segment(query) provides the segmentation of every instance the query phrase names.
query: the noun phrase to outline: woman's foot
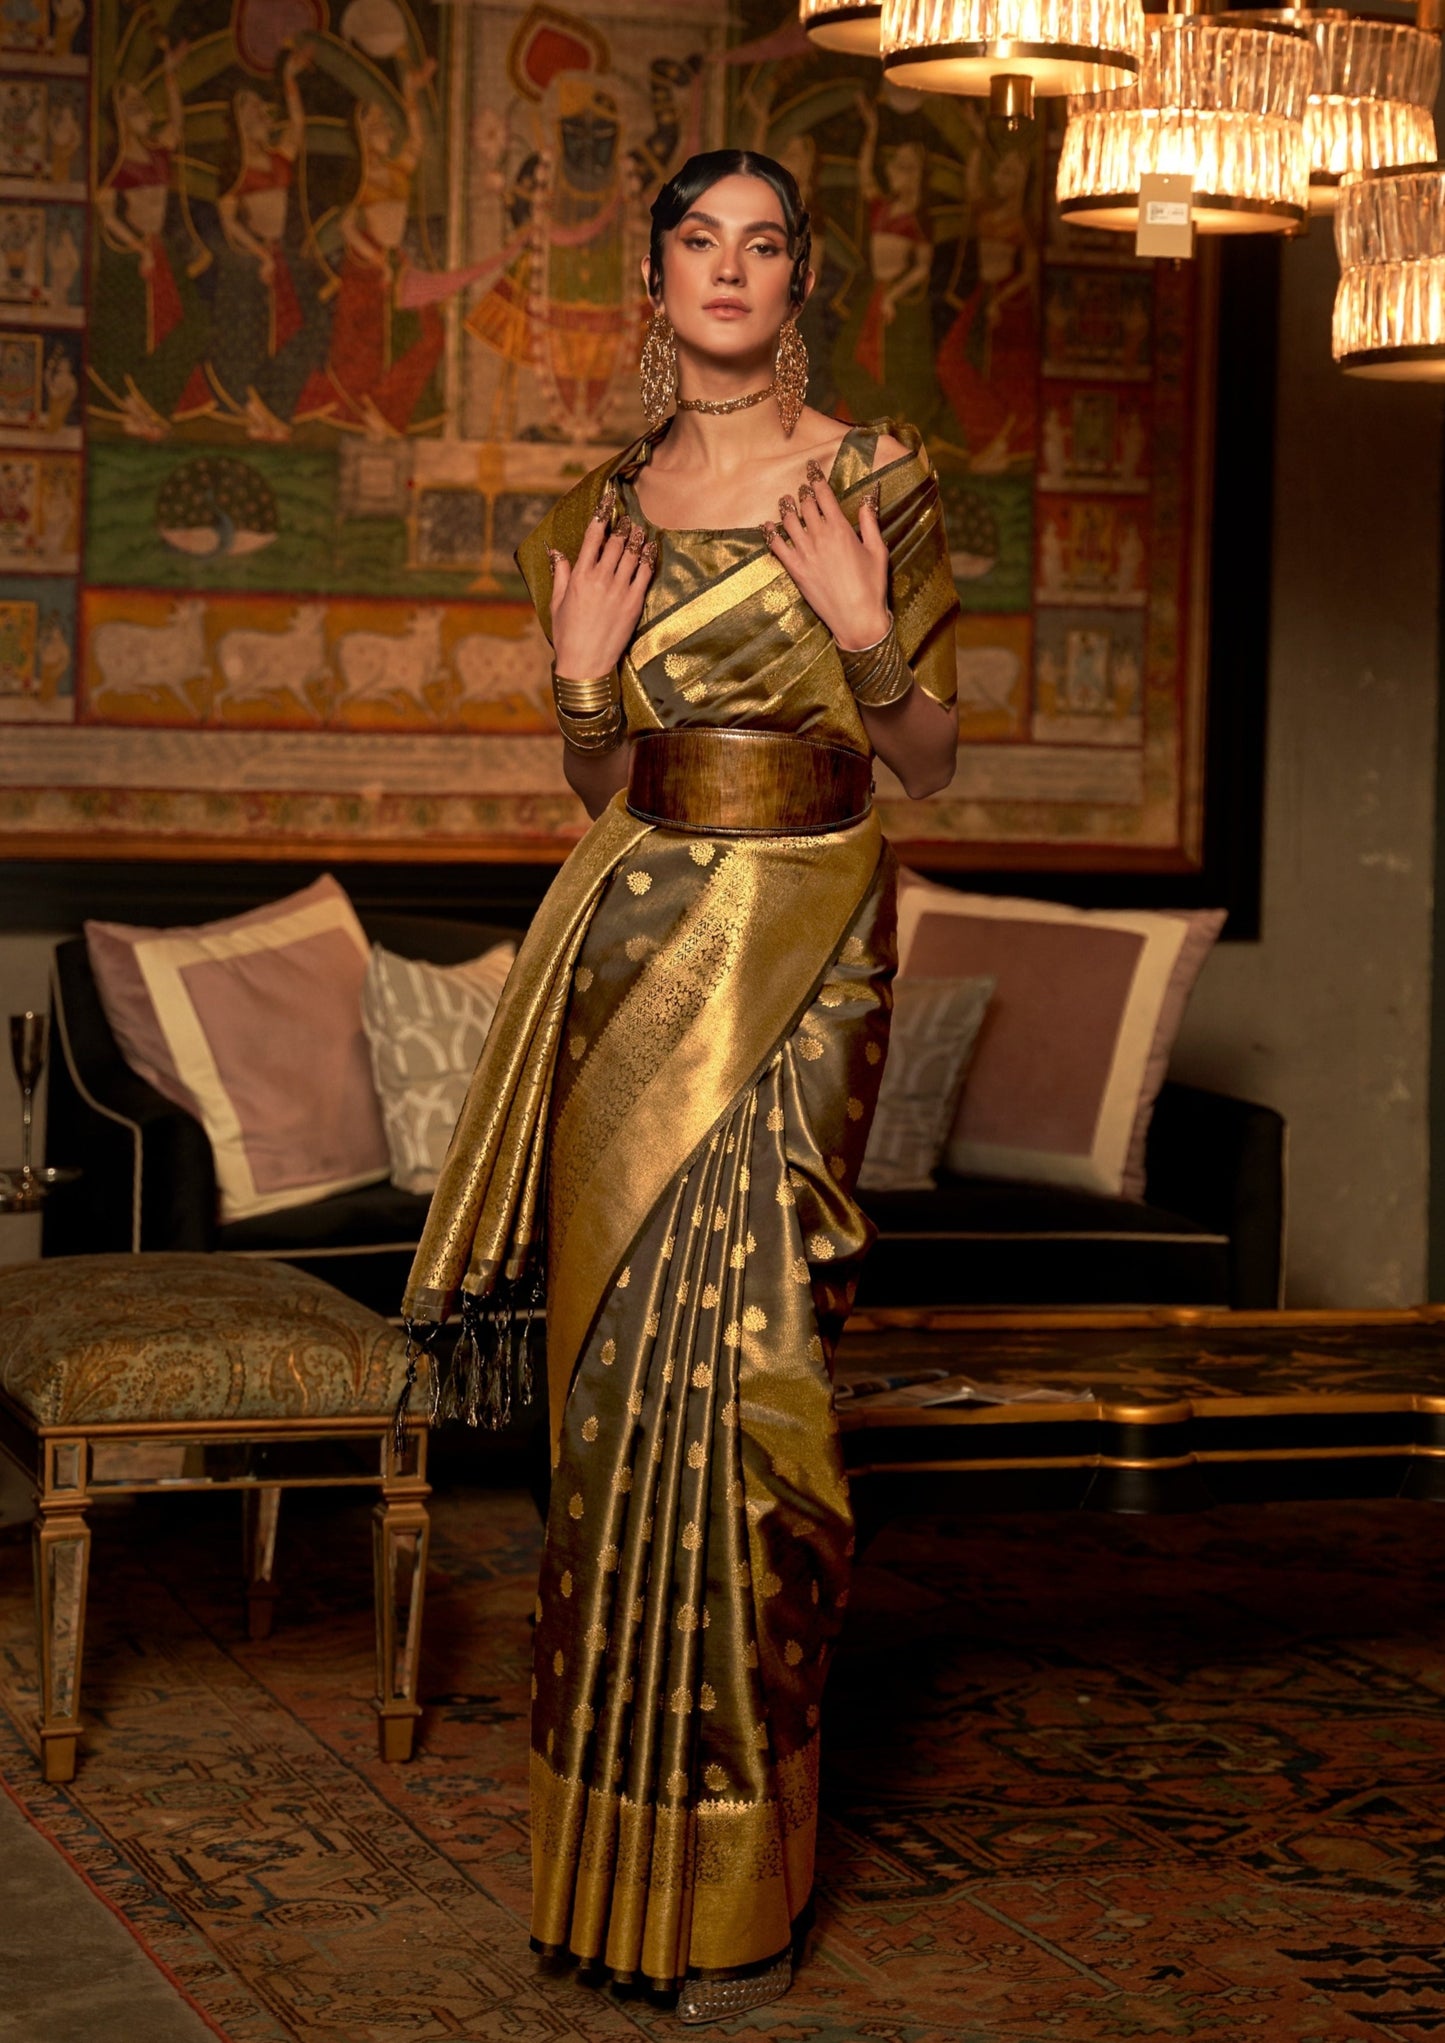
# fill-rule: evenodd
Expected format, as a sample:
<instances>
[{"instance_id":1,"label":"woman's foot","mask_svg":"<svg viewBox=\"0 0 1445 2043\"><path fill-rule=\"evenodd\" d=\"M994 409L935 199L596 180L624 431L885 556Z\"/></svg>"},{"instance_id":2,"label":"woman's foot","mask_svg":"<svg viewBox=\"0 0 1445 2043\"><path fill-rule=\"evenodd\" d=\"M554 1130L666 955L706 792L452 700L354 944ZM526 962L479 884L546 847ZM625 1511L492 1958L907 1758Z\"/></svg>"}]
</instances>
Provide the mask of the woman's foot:
<instances>
[{"instance_id":1,"label":"woman's foot","mask_svg":"<svg viewBox=\"0 0 1445 2043\"><path fill-rule=\"evenodd\" d=\"M792 1982L791 1954L785 1954L763 1971L748 1976L728 1979L690 1979L684 1982L677 2003L678 2019L685 2024L700 2025L722 2021L777 2000L787 1992Z\"/></svg>"}]
</instances>

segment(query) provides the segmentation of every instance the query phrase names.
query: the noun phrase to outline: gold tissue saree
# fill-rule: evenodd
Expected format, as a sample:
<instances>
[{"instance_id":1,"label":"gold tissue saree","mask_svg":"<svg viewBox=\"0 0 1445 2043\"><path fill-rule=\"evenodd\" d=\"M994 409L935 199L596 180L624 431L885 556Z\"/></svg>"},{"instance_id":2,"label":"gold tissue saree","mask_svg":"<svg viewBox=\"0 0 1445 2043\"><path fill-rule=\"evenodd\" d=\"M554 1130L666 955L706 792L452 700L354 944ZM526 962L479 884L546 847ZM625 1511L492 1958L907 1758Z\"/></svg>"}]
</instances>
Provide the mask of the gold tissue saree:
<instances>
[{"instance_id":1,"label":"gold tissue saree","mask_svg":"<svg viewBox=\"0 0 1445 2043\"><path fill-rule=\"evenodd\" d=\"M548 1384L555 1475L537 1608L532 1721L533 1941L665 1989L691 1971L746 1969L784 1952L812 1885L820 1692L847 1595L851 1525L827 1365L871 1231L852 1197L886 1052L894 946L893 865L873 816L834 834L734 839L645 825L617 797L566 863L521 948L446 1162L405 1304L419 1323L523 1281L545 1207ZM659 533L663 554L622 676L632 730L710 723L794 732L868 750L831 638L754 531ZM953 593L933 476L917 452L880 470L895 616L921 686L951 702ZM548 543L572 553L609 473L628 494L653 440L594 474L557 507L519 555L548 626ZM845 438L832 478L847 507L868 483L877 428Z\"/></svg>"}]
</instances>

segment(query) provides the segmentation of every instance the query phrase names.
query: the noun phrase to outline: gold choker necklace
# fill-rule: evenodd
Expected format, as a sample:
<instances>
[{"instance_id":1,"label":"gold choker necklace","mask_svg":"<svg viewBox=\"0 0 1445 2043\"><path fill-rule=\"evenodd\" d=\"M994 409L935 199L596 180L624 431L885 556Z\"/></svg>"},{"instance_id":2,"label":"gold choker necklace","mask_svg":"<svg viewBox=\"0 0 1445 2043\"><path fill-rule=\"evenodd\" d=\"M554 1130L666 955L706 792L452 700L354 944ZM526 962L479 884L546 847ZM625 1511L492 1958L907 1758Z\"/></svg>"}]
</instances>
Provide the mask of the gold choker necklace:
<instances>
[{"instance_id":1,"label":"gold choker necklace","mask_svg":"<svg viewBox=\"0 0 1445 2043\"><path fill-rule=\"evenodd\" d=\"M774 394L776 386L774 382L764 388L748 395L727 400L677 400L678 411L691 411L713 415L726 415L755 406Z\"/></svg>"}]
</instances>

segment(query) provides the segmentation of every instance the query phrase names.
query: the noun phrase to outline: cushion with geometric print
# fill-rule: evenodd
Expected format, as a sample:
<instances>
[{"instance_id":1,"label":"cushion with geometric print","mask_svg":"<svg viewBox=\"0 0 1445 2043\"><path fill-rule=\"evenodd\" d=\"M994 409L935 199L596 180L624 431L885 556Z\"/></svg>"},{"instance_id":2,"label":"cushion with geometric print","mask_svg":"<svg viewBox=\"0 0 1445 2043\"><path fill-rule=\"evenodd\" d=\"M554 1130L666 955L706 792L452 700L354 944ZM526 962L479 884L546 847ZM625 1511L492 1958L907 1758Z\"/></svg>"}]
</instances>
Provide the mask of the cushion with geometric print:
<instances>
[{"instance_id":1,"label":"cushion with geometric print","mask_svg":"<svg viewBox=\"0 0 1445 2043\"><path fill-rule=\"evenodd\" d=\"M952 979L896 979L886 1066L858 1182L863 1191L932 1190L994 985L991 977Z\"/></svg>"},{"instance_id":2,"label":"cushion with geometric print","mask_svg":"<svg viewBox=\"0 0 1445 2043\"><path fill-rule=\"evenodd\" d=\"M515 955L515 946L507 942L459 966L445 967L401 957L377 945L373 948L362 990L362 1019L370 1049L373 1075L390 1157L392 1183L405 1192L428 1193L434 1189L479 1056Z\"/></svg>"}]
</instances>

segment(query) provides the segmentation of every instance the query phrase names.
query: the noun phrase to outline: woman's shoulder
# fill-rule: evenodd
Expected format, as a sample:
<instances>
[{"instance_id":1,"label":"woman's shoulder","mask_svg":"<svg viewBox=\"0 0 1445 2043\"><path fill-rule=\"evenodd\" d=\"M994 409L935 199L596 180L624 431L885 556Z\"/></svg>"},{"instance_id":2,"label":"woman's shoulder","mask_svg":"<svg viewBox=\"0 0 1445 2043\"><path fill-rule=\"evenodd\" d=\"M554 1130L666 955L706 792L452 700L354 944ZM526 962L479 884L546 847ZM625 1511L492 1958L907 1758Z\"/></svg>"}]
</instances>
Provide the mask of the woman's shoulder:
<instances>
[{"instance_id":1,"label":"woman's shoulder","mask_svg":"<svg viewBox=\"0 0 1445 2043\"><path fill-rule=\"evenodd\" d=\"M880 471L889 469L907 484L915 483L930 473L931 468L921 435L910 423L885 417L849 428L841 441L835 461L835 488L840 493L858 488Z\"/></svg>"},{"instance_id":2,"label":"woman's shoulder","mask_svg":"<svg viewBox=\"0 0 1445 2043\"><path fill-rule=\"evenodd\" d=\"M608 456L579 480L555 502L537 529L550 526L554 534L558 531L567 532L575 526L580 530L592 515L607 483L621 477L630 477L641 466L649 451L654 435L644 434L633 442ZM553 543L562 544L554 536Z\"/></svg>"},{"instance_id":3,"label":"woman's shoulder","mask_svg":"<svg viewBox=\"0 0 1445 2043\"><path fill-rule=\"evenodd\" d=\"M868 429L874 438L872 467L876 470L900 461L914 460L926 471L931 466L922 435L916 427L906 420L887 417L871 421Z\"/></svg>"},{"instance_id":4,"label":"woman's shoulder","mask_svg":"<svg viewBox=\"0 0 1445 2043\"><path fill-rule=\"evenodd\" d=\"M551 573L549 555L554 548L575 560L587 525L596 510L606 485L617 477L634 473L645 457L653 436L646 434L598 464L557 499L517 549L516 559L549 637Z\"/></svg>"},{"instance_id":5,"label":"woman's shoulder","mask_svg":"<svg viewBox=\"0 0 1445 2043\"><path fill-rule=\"evenodd\" d=\"M873 451L873 468L878 469L900 459L905 459L918 451L917 445L911 446L888 429L879 432Z\"/></svg>"}]
</instances>

